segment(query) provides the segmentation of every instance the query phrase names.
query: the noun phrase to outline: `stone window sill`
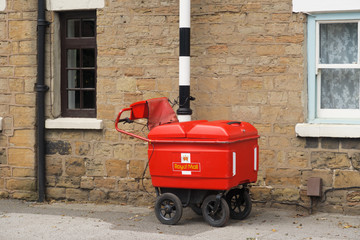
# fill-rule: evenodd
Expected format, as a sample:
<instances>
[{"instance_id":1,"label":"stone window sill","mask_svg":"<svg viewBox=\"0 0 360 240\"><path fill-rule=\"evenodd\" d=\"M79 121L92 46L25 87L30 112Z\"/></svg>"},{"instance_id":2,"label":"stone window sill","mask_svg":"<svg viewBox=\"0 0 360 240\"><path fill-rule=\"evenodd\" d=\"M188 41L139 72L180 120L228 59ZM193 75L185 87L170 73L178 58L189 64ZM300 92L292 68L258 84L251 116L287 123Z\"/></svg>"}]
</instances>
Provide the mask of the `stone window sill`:
<instances>
[{"instance_id":1,"label":"stone window sill","mask_svg":"<svg viewBox=\"0 0 360 240\"><path fill-rule=\"evenodd\" d=\"M92 1L86 0L75 0L77 1L69 0L46 0L46 4L47 10L53 11L72 10L94 9L100 8L104 8L105 4L105 0L90 0Z\"/></svg>"},{"instance_id":2,"label":"stone window sill","mask_svg":"<svg viewBox=\"0 0 360 240\"><path fill-rule=\"evenodd\" d=\"M92 118L59 118L55 119L47 119L45 122L45 128L48 129L79 129L98 130L103 129L103 121L101 120L96 119Z\"/></svg>"},{"instance_id":3,"label":"stone window sill","mask_svg":"<svg viewBox=\"0 0 360 240\"><path fill-rule=\"evenodd\" d=\"M304 123L300 123L296 125L295 130L297 136L302 137L322 137L343 138L360 138L360 125L344 124L320 124Z\"/></svg>"}]
</instances>

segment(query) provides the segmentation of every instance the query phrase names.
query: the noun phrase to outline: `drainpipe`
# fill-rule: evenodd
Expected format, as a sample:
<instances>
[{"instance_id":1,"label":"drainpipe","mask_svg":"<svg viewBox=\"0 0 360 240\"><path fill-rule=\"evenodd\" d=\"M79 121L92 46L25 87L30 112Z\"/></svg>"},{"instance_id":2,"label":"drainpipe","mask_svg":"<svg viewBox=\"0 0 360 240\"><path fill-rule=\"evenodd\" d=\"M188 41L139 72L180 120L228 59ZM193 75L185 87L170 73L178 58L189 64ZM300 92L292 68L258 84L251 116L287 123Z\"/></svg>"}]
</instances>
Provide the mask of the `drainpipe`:
<instances>
[{"instance_id":1,"label":"drainpipe","mask_svg":"<svg viewBox=\"0 0 360 240\"><path fill-rule=\"evenodd\" d=\"M45 80L45 29L48 24L45 18L45 0L38 0L38 7L37 30L37 81L35 85L36 97L36 141L37 155L38 179L38 201L43 202L45 198L45 93L49 88L44 84Z\"/></svg>"},{"instance_id":2,"label":"drainpipe","mask_svg":"<svg viewBox=\"0 0 360 240\"><path fill-rule=\"evenodd\" d=\"M179 108L177 111L178 118L180 122L191 121L191 117L192 111L190 108L190 101L195 99L190 96L190 27L191 5L191 0L179 0L179 34L180 38L179 55Z\"/></svg>"}]
</instances>

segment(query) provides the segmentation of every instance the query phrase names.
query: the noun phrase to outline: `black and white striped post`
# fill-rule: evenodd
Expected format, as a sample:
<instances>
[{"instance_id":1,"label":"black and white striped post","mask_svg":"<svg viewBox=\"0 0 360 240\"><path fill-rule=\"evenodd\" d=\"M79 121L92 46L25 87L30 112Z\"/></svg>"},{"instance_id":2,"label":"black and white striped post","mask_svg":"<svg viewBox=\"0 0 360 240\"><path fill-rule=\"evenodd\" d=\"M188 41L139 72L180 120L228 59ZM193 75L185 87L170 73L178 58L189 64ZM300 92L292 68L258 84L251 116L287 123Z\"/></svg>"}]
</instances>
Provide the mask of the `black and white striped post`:
<instances>
[{"instance_id":1,"label":"black and white striped post","mask_svg":"<svg viewBox=\"0 0 360 240\"><path fill-rule=\"evenodd\" d=\"M190 27L191 5L191 0L179 0L179 35L180 39L179 54L179 108L177 111L178 118L180 122L191 121L191 117L192 111L190 108L190 101L193 99L190 96Z\"/></svg>"}]
</instances>

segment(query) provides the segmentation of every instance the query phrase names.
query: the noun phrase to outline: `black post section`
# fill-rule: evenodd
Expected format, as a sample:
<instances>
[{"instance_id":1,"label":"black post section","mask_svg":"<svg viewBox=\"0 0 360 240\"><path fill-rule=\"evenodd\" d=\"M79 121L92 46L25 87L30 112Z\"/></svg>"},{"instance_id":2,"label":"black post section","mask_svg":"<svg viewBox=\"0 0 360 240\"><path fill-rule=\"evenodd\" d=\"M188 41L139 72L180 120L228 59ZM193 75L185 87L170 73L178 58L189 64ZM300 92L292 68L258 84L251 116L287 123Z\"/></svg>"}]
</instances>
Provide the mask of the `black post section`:
<instances>
[{"instance_id":1,"label":"black post section","mask_svg":"<svg viewBox=\"0 0 360 240\"><path fill-rule=\"evenodd\" d=\"M180 28L179 34L180 38L179 55L180 56L186 56L190 57L190 28Z\"/></svg>"},{"instance_id":2,"label":"black post section","mask_svg":"<svg viewBox=\"0 0 360 240\"><path fill-rule=\"evenodd\" d=\"M38 7L37 30L37 81L35 85L35 91L37 92L36 99L36 134L37 160L38 174L37 178L38 182L38 201L42 203L45 199L45 94L48 88L45 84L45 30L48 23L45 19L45 0L38 0Z\"/></svg>"},{"instance_id":3,"label":"black post section","mask_svg":"<svg viewBox=\"0 0 360 240\"><path fill-rule=\"evenodd\" d=\"M179 86L179 109L177 110L177 114L180 115L191 115L192 113L192 111L190 107L190 101L193 100L194 100L190 95L190 86Z\"/></svg>"}]
</instances>

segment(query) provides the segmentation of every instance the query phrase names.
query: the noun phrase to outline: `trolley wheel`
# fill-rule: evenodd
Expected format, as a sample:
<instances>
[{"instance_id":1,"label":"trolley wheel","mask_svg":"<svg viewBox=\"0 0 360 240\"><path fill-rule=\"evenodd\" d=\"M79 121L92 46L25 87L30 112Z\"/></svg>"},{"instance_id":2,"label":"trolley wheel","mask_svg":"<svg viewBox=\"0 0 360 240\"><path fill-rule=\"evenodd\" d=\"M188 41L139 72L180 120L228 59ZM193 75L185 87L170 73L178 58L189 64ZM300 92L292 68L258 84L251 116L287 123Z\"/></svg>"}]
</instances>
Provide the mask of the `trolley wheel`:
<instances>
[{"instance_id":1,"label":"trolley wheel","mask_svg":"<svg viewBox=\"0 0 360 240\"><path fill-rule=\"evenodd\" d=\"M202 214L201 204L191 204L189 205L190 207L193 211L194 212L198 215L201 216Z\"/></svg>"},{"instance_id":2,"label":"trolley wheel","mask_svg":"<svg viewBox=\"0 0 360 240\"><path fill-rule=\"evenodd\" d=\"M177 223L180 219L182 215L183 209L182 204L180 200L175 194L169 193L165 193L158 196L155 203L155 214L157 218L161 223L169 225L173 225Z\"/></svg>"},{"instance_id":3,"label":"trolley wheel","mask_svg":"<svg viewBox=\"0 0 360 240\"><path fill-rule=\"evenodd\" d=\"M216 201L216 195L208 195L210 196L206 197L202 204L202 213L204 220L214 227L221 227L225 225L228 221L229 220L230 212L229 207L225 199L221 198L220 200L220 204L217 211L215 212L213 211L215 207Z\"/></svg>"},{"instance_id":4,"label":"trolley wheel","mask_svg":"<svg viewBox=\"0 0 360 240\"><path fill-rule=\"evenodd\" d=\"M230 210L230 217L233 219L241 220L246 218L250 213L252 208L252 205L249 193L246 189L242 189L234 188L236 189L231 189L226 195L226 199L228 203Z\"/></svg>"}]
</instances>

